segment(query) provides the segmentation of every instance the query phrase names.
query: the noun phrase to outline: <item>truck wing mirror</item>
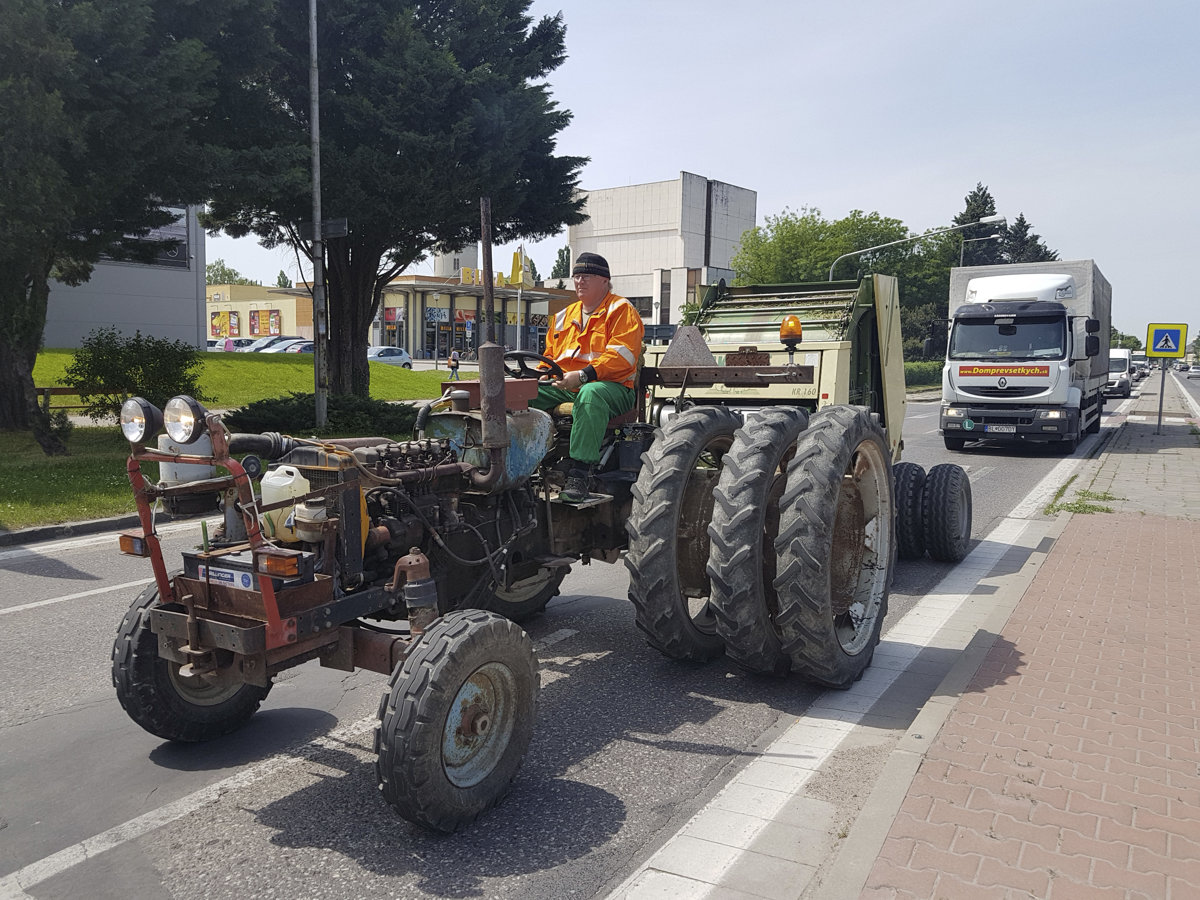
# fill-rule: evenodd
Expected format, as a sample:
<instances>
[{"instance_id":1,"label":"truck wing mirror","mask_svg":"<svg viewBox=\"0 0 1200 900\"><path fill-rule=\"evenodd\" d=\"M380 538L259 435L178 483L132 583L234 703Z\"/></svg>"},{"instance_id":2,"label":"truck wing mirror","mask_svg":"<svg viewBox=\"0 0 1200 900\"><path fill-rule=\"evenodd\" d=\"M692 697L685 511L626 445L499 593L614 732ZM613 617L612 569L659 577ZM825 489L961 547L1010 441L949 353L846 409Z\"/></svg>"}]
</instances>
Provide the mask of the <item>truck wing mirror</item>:
<instances>
[{"instance_id":1,"label":"truck wing mirror","mask_svg":"<svg viewBox=\"0 0 1200 900\"><path fill-rule=\"evenodd\" d=\"M1100 330L1101 323L1098 319L1092 318L1087 318L1085 325L1086 334L1097 334ZM1089 353L1089 356L1097 354Z\"/></svg>"},{"instance_id":2,"label":"truck wing mirror","mask_svg":"<svg viewBox=\"0 0 1200 900\"><path fill-rule=\"evenodd\" d=\"M1099 337L1093 334L1088 334L1085 339L1085 354L1090 358L1099 355L1100 348ZM1099 323L1094 319L1089 321L1089 325L1094 322Z\"/></svg>"}]
</instances>

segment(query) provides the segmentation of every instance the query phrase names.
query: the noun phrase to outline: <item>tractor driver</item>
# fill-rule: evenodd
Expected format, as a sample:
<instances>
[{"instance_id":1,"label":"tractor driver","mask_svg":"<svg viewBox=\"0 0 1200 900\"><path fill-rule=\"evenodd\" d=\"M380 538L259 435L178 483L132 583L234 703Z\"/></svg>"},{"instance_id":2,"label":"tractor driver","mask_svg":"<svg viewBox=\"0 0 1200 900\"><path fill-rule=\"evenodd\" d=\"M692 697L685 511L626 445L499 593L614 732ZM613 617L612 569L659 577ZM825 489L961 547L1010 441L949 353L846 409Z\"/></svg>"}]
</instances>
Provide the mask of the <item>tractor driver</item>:
<instances>
[{"instance_id":1,"label":"tractor driver","mask_svg":"<svg viewBox=\"0 0 1200 900\"><path fill-rule=\"evenodd\" d=\"M581 253L571 271L578 300L556 315L547 330L545 354L563 369L564 377L539 385L537 397L529 405L547 411L564 402L573 403L569 471L559 500L577 503L588 498L592 470L600 459L600 448L609 420L632 409L635 401L634 382L645 329L639 313L627 299L612 293L608 262L596 253Z\"/></svg>"}]
</instances>

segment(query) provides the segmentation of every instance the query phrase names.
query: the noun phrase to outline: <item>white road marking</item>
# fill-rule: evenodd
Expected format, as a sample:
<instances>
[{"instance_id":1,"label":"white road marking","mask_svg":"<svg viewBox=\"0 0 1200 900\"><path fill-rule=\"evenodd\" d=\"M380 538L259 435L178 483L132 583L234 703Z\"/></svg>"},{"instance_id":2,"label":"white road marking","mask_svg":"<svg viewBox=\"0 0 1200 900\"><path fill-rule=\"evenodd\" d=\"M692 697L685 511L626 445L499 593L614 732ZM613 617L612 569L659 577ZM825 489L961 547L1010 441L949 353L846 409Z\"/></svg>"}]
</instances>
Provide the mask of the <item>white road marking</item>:
<instances>
[{"instance_id":1,"label":"white road marking","mask_svg":"<svg viewBox=\"0 0 1200 900\"><path fill-rule=\"evenodd\" d=\"M28 603L8 608L0 609L0 616L74 600L146 585L155 579L151 577L126 583L108 586L78 593Z\"/></svg>"}]
</instances>

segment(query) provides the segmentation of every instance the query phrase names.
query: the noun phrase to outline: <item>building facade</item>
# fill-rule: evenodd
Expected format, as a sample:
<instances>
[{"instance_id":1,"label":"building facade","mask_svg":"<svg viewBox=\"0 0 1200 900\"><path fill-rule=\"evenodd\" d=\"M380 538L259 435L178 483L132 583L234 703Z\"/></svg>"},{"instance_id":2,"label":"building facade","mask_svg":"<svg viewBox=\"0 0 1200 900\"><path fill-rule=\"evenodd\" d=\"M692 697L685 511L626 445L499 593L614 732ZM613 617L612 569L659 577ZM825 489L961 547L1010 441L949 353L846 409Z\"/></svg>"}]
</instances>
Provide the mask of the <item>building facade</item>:
<instances>
[{"instance_id":1,"label":"building facade","mask_svg":"<svg viewBox=\"0 0 1200 900\"><path fill-rule=\"evenodd\" d=\"M178 208L176 222L152 232L146 240L163 245L153 262L143 263L103 260L97 263L90 280L76 287L52 281L42 342L46 348L77 348L92 331L109 326L132 338L135 332L204 347L206 343L204 231L198 226L198 207Z\"/></svg>"},{"instance_id":2,"label":"building facade","mask_svg":"<svg viewBox=\"0 0 1200 900\"><path fill-rule=\"evenodd\" d=\"M256 285L224 285L207 285L206 294L206 338L285 336L312 338L314 334L312 298L302 287L295 289L286 289Z\"/></svg>"},{"instance_id":3,"label":"building facade","mask_svg":"<svg viewBox=\"0 0 1200 900\"><path fill-rule=\"evenodd\" d=\"M682 171L674 180L585 192L587 221L569 228L569 243L573 260L582 252L597 252L608 260L615 292L632 300L647 324L664 325L679 323L683 306L696 300L698 286L732 278L731 262L744 232L756 226L756 192Z\"/></svg>"}]
</instances>

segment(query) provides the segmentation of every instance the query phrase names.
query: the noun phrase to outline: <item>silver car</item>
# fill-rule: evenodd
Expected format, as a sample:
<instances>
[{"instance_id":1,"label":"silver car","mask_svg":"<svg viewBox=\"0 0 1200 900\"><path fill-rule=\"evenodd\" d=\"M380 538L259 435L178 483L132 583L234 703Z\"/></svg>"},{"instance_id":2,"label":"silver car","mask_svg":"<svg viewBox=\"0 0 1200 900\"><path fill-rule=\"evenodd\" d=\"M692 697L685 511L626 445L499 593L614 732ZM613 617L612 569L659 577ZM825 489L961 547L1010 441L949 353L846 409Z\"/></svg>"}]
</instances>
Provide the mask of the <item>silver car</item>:
<instances>
[{"instance_id":1,"label":"silver car","mask_svg":"<svg viewBox=\"0 0 1200 900\"><path fill-rule=\"evenodd\" d=\"M368 362L377 362L401 366L407 369L412 369L412 359L409 353L402 348L389 346L370 346L367 351Z\"/></svg>"}]
</instances>

